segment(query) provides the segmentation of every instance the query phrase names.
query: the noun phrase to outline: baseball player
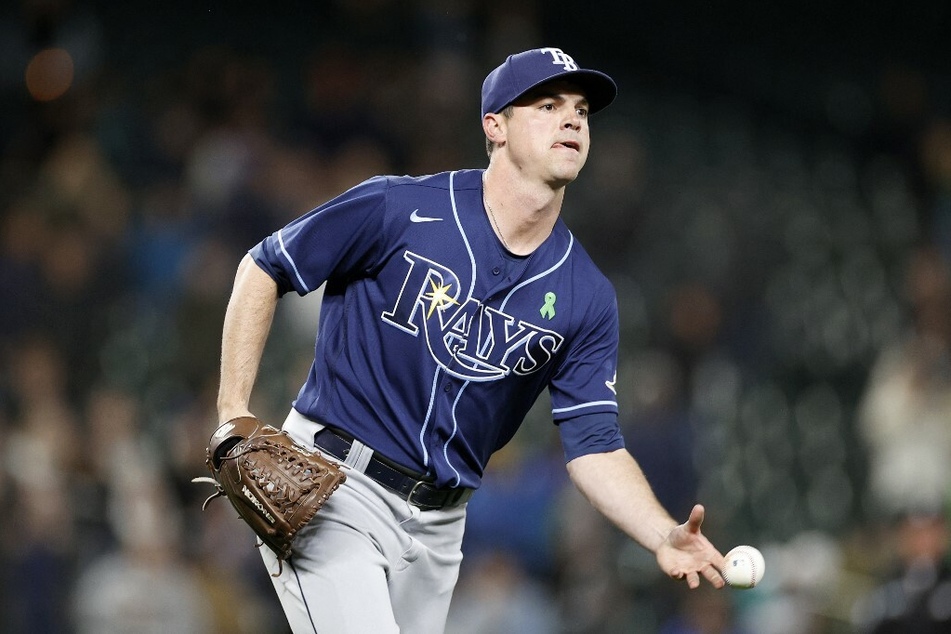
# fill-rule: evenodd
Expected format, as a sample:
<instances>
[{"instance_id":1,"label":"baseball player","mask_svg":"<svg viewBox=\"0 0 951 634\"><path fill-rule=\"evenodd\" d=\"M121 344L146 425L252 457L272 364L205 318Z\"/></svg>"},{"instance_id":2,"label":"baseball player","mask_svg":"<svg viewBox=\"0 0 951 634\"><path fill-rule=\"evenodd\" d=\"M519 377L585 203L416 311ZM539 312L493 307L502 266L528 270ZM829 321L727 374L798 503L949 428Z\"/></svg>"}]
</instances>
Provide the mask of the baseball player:
<instances>
[{"instance_id":1,"label":"baseball player","mask_svg":"<svg viewBox=\"0 0 951 634\"><path fill-rule=\"evenodd\" d=\"M313 364L282 428L296 441L346 464L347 480L295 539L292 557L281 568L268 548L260 549L294 632L377 634L392 632L434 633L443 631L459 569L467 501L479 485L489 457L510 440L540 393L548 388L571 480L606 517L653 554L664 572L697 588L701 576L720 588L723 557L699 530L705 510L699 504L679 526L660 505L620 436L615 389L619 330L615 291L559 217L567 186L578 176L590 151L589 116L612 103L617 87L607 74L582 68L559 48L540 48L512 55L486 77L482 90L482 124L489 154L489 167L417 177L375 176L304 215L258 243L241 262L225 318L218 409L221 423L245 414L278 298L289 291L304 295L326 282Z\"/></svg>"}]
</instances>

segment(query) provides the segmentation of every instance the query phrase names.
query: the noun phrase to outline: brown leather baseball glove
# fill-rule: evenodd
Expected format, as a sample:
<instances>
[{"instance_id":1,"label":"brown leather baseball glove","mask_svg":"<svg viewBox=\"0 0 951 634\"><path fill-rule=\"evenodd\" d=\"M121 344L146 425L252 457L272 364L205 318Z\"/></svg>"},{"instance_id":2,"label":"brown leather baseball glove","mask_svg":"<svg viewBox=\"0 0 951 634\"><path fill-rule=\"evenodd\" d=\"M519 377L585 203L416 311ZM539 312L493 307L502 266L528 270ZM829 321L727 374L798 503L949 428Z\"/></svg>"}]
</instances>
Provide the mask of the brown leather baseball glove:
<instances>
[{"instance_id":1,"label":"brown leather baseball glove","mask_svg":"<svg viewBox=\"0 0 951 634\"><path fill-rule=\"evenodd\" d=\"M298 531L309 522L346 477L339 465L295 443L287 434L252 417L240 417L222 424L209 439L206 462L214 477L194 478L193 482L211 482L218 490L206 500L202 509L214 498L225 495L241 517L276 555L281 563L291 556L291 544Z\"/></svg>"}]
</instances>

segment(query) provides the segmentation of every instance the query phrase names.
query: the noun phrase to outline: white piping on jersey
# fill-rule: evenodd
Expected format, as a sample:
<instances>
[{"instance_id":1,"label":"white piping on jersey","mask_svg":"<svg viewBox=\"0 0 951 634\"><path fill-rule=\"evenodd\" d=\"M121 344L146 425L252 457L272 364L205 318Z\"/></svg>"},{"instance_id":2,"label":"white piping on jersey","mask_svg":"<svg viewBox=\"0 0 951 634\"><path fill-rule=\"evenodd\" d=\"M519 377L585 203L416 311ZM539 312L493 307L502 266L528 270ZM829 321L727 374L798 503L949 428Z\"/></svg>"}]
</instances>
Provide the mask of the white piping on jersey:
<instances>
[{"instance_id":1,"label":"white piping on jersey","mask_svg":"<svg viewBox=\"0 0 951 634\"><path fill-rule=\"evenodd\" d=\"M459 390L454 402L451 410L452 412L453 430L443 447L443 455L448 466L452 469L455 474L455 482L453 486L458 486L461 481L461 476L457 470L451 464L448 457L448 446L452 441L457 433L458 429L458 424L456 416L456 408L461 398L463 393L470 383L470 381L466 381Z\"/></svg>"},{"instance_id":2,"label":"white piping on jersey","mask_svg":"<svg viewBox=\"0 0 951 634\"><path fill-rule=\"evenodd\" d=\"M283 229L278 231L277 235L281 251L290 264L298 281L303 289L307 292L312 291L303 280L296 264L286 249L283 237Z\"/></svg>"},{"instance_id":3,"label":"white piping on jersey","mask_svg":"<svg viewBox=\"0 0 951 634\"><path fill-rule=\"evenodd\" d=\"M474 254L461 222L455 197L454 180L456 172L452 171L449 175L449 195L454 219L469 256L472 272L470 286L466 297L471 297L475 286L477 271ZM429 408L419 435L419 440L424 460L424 466L429 466L429 458L425 440L425 433L428 427L440 375L440 368L437 367L432 384ZM443 455L447 464L456 475L457 485L461 479L459 472L453 467L448 458L448 445L456 434L458 427L455 415L455 405L458 401L458 394L453 407L453 431L443 448ZM465 382L459 392L460 396L469 382Z\"/></svg>"},{"instance_id":4,"label":"white piping on jersey","mask_svg":"<svg viewBox=\"0 0 951 634\"><path fill-rule=\"evenodd\" d=\"M606 405L617 406L616 401L594 401L592 402L584 403L562 408L552 409L553 414L569 412L585 408Z\"/></svg>"},{"instance_id":5,"label":"white piping on jersey","mask_svg":"<svg viewBox=\"0 0 951 634\"><path fill-rule=\"evenodd\" d=\"M539 279L548 275L558 269L566 260L572 249L574 238L573 234L569 230L569 244L562 258L550 268L519 284L512 289L506 296L500 306L499 310L503 312L508 301L516 291L529 284Z\"/></svg>"},{"instance_id":6,"label":"white piping on jersey","mask_svg":"<svg viewBox=\"0 0 951 634\"><path fill-rule=\"evenodd\" d=\"M449 194L454 218L461 237L465 245L470 261L472 272L469 291L466 297L471 297L474 290L477 273L476 264L473 252L461 223L459 216L454 193L454 177L456 172L454 171L449 174Z\"/></svg>"},{"instance_id":7,"label":"white piping on jersey","mask_svg":"<svg viewBox=\"0 0 951 634\"><path fill-rule=\"evenodd\" d=\"M433 378L429 403L428 408L419 435L419 441L423 454L423 465L429 467L429 457L424 438L432 412L434 402L441 368L437 366Z\"/></svg>"},{"instance_id":8,"label":"white piping on jersey","mask_svg":"<svg viewBox=\"0 0 951 634\"><path fill-rule=\"evenodd\" d=\"M558 269L567 259L572 249L574 238L573 234L569 230L568 234L569 238L569 243L566 250L561 259L548 269L517 285L508 293L500 305L499 310L504 311L506 304L516 291L529 284L539 279L548 275ZM487 341L484 348L481 352L484 353L492 342Z\"/></svg>"}]
</instances>

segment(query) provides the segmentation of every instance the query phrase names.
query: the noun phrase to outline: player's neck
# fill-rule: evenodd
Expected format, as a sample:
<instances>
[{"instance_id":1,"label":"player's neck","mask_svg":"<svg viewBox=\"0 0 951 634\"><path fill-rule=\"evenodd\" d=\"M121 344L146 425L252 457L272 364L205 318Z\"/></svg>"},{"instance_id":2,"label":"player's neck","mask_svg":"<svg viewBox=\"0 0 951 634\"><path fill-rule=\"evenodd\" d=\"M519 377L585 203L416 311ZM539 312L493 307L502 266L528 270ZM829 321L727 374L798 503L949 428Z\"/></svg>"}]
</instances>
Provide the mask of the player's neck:
<instances>
[{"instance_id":1,"label":"player's neck","mask_svg":"<svg viewBox=\"0 0 951 634\"><path fill-rule=\"evenodd\" d=\"M509 250L518 255L528 255L540 246L550 234L559 216L564 194L564 188L554 189L522 179L510 177L505 170L495 169L491 167L485 171L483 185L484 203L494 229Z\"/></svg>"}]
</instances>

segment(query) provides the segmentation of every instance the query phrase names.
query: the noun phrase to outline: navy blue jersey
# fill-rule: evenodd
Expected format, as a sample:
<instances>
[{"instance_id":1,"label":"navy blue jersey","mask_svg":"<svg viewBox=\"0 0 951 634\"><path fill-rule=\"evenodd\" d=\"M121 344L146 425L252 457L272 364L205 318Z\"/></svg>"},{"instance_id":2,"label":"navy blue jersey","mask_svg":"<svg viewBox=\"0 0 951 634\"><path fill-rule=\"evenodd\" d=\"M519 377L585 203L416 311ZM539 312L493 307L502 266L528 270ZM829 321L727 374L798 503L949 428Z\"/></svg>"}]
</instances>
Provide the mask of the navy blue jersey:
<instances>
[{"instance_id":1,"label":"navy blue jersey","mask_svg":"<svg viewBox=\"0 0 951 634\"><path fill-rule=\"evenodd\" d=\"M314 364L293 405L302 414L338 427L404 467L434 475L439 486L477 487L491 454L510 440L541 392L548 387L567 458L624 447L617 422L615 387L619 332L615 291L560 219L545 242L532 254L523 258L507 253L494 233L482 204L482 170L469 170L422 177L374 177L288 224L250 250L255 261L276 281L281 295L292 290L304 296L326 282L316 341Z\"/></svg>"}]
</instances>

